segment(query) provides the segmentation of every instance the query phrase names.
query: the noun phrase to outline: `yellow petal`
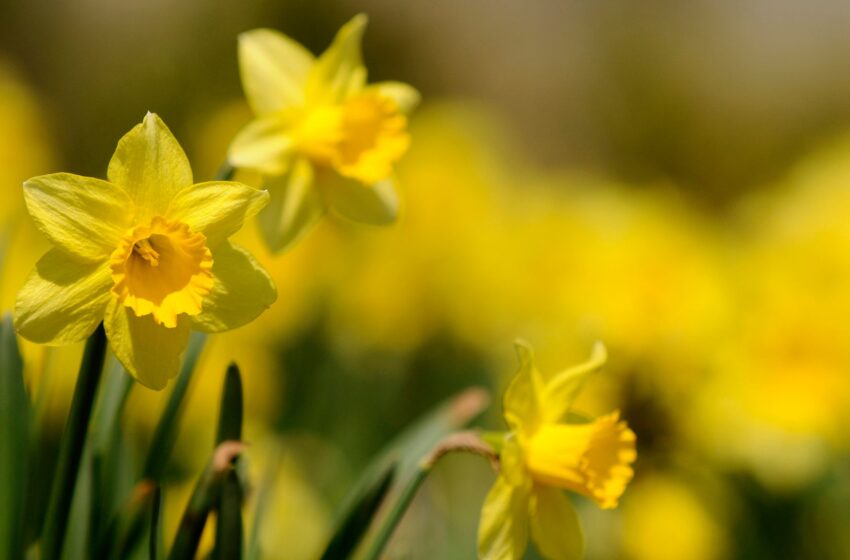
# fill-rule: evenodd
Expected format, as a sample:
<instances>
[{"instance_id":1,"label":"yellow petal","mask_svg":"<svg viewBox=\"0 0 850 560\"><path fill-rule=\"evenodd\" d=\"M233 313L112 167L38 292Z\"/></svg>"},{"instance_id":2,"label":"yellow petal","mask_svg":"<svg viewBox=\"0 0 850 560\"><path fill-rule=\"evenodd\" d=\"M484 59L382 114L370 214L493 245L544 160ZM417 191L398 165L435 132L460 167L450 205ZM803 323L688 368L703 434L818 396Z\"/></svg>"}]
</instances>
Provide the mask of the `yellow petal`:
<instances>
[{"instance_id":1,"label":"yellow petal","mask_svg":"<svg viewBox=\"0 0 850 560\"><path fill-rule=\"evenodd\" d=\"M52 249L42 257L18 294L15 311L15 326L20 335L34 343L63 344L81 341L88 337L103 318L107 304L112 298L110 292L112 281L108 262L88 263L77 260L58 249Z\"/></svg>"},{"instance_id":2,"label":"yellow petal","mask_svg":"<svg viewBox=\"0 0 850 560\"><path fill-rule=\"evenodd\" d=\"M214 283L211 291L204 300L202 313L191 318L195 329L211 333L225 331L239 327L255 319L277 299L277 292L272 280L266 272L246 250L225 241L213 253L213 267Z\"/></svg>"},{"instance_id":3,"label":"yellow petal","mask_svg":"<svg viewBox=\"0 0 850 560\"><path fill-rule=\"evenodd\" d=\"M368 19L363 13L353 18L340 29L331 45L319 58L311 69L307 80L306 91L307 102L311 104L338 103L362 89L366 82L366 70L362 62L361 46L362 38Z\"/></svg>"},{"instance_id":4,"label":"yellow petal","mask_svg":"<svg viewBox=\"0 0 850 560\"><path fill-rule=\"evenodd\" d=\"M527 546L528 532L529 493L527 489L510 485L503 477L499 477L489 492L482 508L478 532L478 555L481 560L517 560L522 559Z\"/></svg>"},{"instance_id":5,"label":"yellow petal","mask_svg":"<svg viewBox=\"0 0 850 560\"><path fill-rule=\"evenodd\" d=\"M312 54L299 44L281 33L268 29L256 29L239 35L238 46L238 54L241 79L247 100L256 114L265 114L303 103L305 85L308 73L314 62Z\"/></svg>"},{"instance_id":6,"label":"yellow petal","mask_svg":"<svg viewBox=\"0 0 850 560\"><path fill-rule=\"evenodd\" d=\"M145 222L155 215L164 215L173 196L183 188L190 186L193 182L190 164L183 150L168 128L156 114L148 113L141 124L137 125L120 140L113 156L109 163L107 174L110 181L125 188L135 204L135 214L136 222Z\"/></svg>"},{"instance_id":7,"label":"yellow petal","mask_svg":"<svg viewBox=\"0 0 850 560\"><path fill-rule=\"evenodd\" d=\"M607 352L602 342L597 342L594 346L591 356L587 361L555 375L545 383L543 413L545 422L556 422L564 417L571 407L590 375L595 372L604 365L607 359Z\"/></svg>"},{"instance_id":8,"label":"yellow petal","mask_svg":"<svg viewBox=\"0 0 850 560\"><path fill-rule=\"evenodd\" d=\"M112 351L128 372L141 384L153 390L161 390L178 372L181 356L187 345L190 332L188 317L179 316L176 328L168 328L156 324L150 315L137 317L132 310L112 300L107 308L104 324Z\"/></svg>"},{"instance_id":9,"label":"yellow petal","mask_svg":"<svg viewBox=\"0 0 850 560\"><path fill-rule=\"evenodd\" d=\"M538 486L534 489L531 501L530 524L532 538L539 553L548 560L578 560L583 557L584 549L584 537L578 517L572 505L562 491L557 489L543 486Z\"/></svg>"},{"instance_id":10,"label":"yellow petal","mask_svg":"<svg viewBox=\"0 0 850 560\"><path fill-rule=\"evenodd\" d=\"M352 222L374 225L386 225L395 221L398 215L399 205L398 197L392 180L386 180L370 185L365 185L355 180L339 176L327 176L319 183L322 195L327 205L335 214Z\"/></svg>"},{"instance_id":11,"label":"yellow petal","mask_svg":"<svg viewBox=\"0 0 850 560\"><path fill-rule=\"evenodd\" d=\"M400 111L395 101L373 92L354 96L348 99L343 106L338 129L341 135L334 148L330 162L341 175L355 179L367 185L372 185L391 176L394 164L405 154L410 144L410 136L407 130L407 118Z\"/></svg>"},{"instance_id":12,"label":"yellow petal","mask_svg":"<svg viewBox=\"0 0 850 560\"><path fill-rule=\"evenodd\" d=\"M418 105L421 99L420 93L413 87L403 82L391 81L373 83L365 89L368 93L374 91L382 96L393 100L403 114L410 114Z\"/></svg>"},{"instance_id":13,"label":"yellow petal","mask_svg":"<svg viewBox=\"0 0 850 560\"><path fill-rule=\"evenodd\" d=\"M305 159L298 159L287 174L267 180L266 185L271 193L271 203L259 214L258 221L260 230L267 245L272 252L280 252L292 246L314 227L325 212L325 205L314 183L314 173L312 165Z\"/></svg>"},{"instance_id":14,"label":"yellow petal","mask_svg":"<svg viewBox=\"0 0 850 560\"><path fill-rule=\"evenodd\" d=\"M290 165L293 151L293 139L291 135L292 121L288 116L277 113L259 117L248 123L236 136L230 146L228 153L228 160L234 167L252 169L271 176L283 174Z\"/></svg>"},{"instance_id":15,"label":"yellow petal","mask_svg":"<svg viewBox=\"0 0 850 560\"><path fill-rule=\"evenodd\" d=\"M269 193L238 182L207 182L190 186L177 193L171 202L167 215L171 219L186 223L193 231L204 234L207 246L212 249L242 228L245 221L258 213L269 202Z\"/></svg>"},{"instance_id":16,"label":"yellow petal","mask_svg":"<svg viewBox=\"0 0 850 560\"><path fill-rule=\"evenodd\" d=\"M545 424L536 431L524 448L527 470L538 483L569 490L589 496L605 509L616 507L619 499L633 475L632 463L636 460L635 435L624 422L619 421L619 413L615 412L585 424Z\"/></svg>"},{"instance_id":17,"label":"yellow petal","mask_svg":"<svg viewBox=\"0 0 850 560\"><path fill-rule=\"evenodd\" d=\"M130 199L123 189L106 181L64 173L34 177L24 183L24 196L28 210L40 231L44 233L53 244L82 259L92 261L102 260L109 255L129 225L129 213Z\"/></svg>"},{"instance_id":18,"label":"yellow petal","mask_svg":"<svg viewBox=\"0 0 850 560\"><path fill-rule=\"evenodd\" d=\"M509 385L504 395L503 406L505 420L511 429L523 432L530 432L535 430L541 419L541 409L543 390L542 377L535 364L533 350L529 344L522 340L515 340L515 347L520 363L519 370Z\"/></svg>"}]
</instances>

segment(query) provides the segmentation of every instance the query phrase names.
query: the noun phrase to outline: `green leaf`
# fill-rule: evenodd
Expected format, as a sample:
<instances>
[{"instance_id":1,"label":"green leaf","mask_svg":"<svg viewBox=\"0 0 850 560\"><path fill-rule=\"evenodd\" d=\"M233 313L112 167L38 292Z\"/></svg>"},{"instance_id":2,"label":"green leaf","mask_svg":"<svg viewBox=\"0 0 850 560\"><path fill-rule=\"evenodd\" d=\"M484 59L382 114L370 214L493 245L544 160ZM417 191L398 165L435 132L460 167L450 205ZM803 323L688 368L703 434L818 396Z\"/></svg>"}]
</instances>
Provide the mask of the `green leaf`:
<instances>
[{"instance_id":1,"label":"green leaf","mask_svg":"<svg viewBox=\"0 0 850 560\"><path fill-rule=\"evenodd\" d=\"M224 477L221 483L221 491L216 528L215 558L219 560L240 560L243 556L243 527L241 507L242 503L242 492L238 475L235 469L231 469Z\"/></svg>"},{"instance_id":2,"label":"green leaf","mask_svg":"<svg viewBox=\"0 0 850 560\"><path fill-rule=\"evenodd\" d=\"M52 486L50 501L42 537L42 558L46 560L58 560L61 556L72 501L76 486L95 396L102 372L107 344L105 332L101 323L89 338L86 344L68 418L63 434L60 450L59 461Z\"/></svg>"},{"instance_id":3,"label":"green leaf","mask_svg":"<svg viewBox=\"0 0 850 560\"><path fill-rule=\"evenodd\" d=\"M239 442L228 441L218 446L203 473L197 482L180 522L171 551L168 557L171 560L190 560L194 559L209 513L218 502L220 495L220 483L224 476L233 469L232 463L241 452L244 446Z\"/></svg>"},{"instance_id":4,"label":"green leaf","mask_svg":"<svg viewBox=\"0 0 850 560\"><path fill-rule=\"evenodd\" d=\"M239 368L234 364L230 364L226 373L223 387L217 435L216 448L210 461L201 477L198 481L180 523L169 558L171 560L188 560L194 558L210 511L215 507L219 507L219 515L222 516L222 499L227 501L227 509L224 520L228 525L221 530L226 531L226 535L216 535L226 540L222 544L230 555L238 548L241 557L242 540L241 495L235 498L234 494L242 494L234 464L244 446L240 441L241 437L243 409L242 386ZM237 556L221 556L221 558L229 558ZM229 493L225 498L223 492ZM236 534L238 522L238 539Z\"/></svg>"},{"instance_id":5,"label":"green leaf","mask_svg":"<svg viewBox=\"0 0 850 560\"><path fill-rule=\"evenodd\" d=\"M99 541L94 558L125 558L129 557L143 537L147 520L147 513L153 506L158 486L150 481L141 481L136 486L108 527L103 532L104 537Z\"/></svg>"},{"instance_id":6,"label":"green leaf","mask_svg":"<svg viewBox=\"0 0 850 560\"><path fill-rule=\"evenodd\" d=\"M381 476L373 480L352 503L345 515L337 525L328 545L321 557L322 560L336 560L350 557L369 528L375 515L387 494L395 478L397 470L397 463L391 463L386 467Z\"/></svg>"},{"instance_id":7,"label":"green leaf","mask_svg":"<svg viewBox=\"0 0 850 560\"><path fill-rule=\"evenodd\" d=\"M243 415L243 392L240 371L236 363L231 363L226 372L222 396L216 442L218 444L230 440L239 441L241 438Z\"/></svg>"},{"instance_id":8,"label":"green leaf","mask_svg":"<svg viewBox=\"0 0 850 560\"><path fill-rule=\"evenodd\" d=\"M23 556L25 490L27 486L29 451L29 435L31 419L30 405L23 381L23 366L11 317L7 314L0 325L0 489L0 558L19 558Z\"/></svg>"},{"instance_id":9,"label":"green leaf","mask_svg":"<svg viewBox=\"0 0 850 560\"><path fill-rule=\"evenodd\" d=\"M343 511L351 511L351 496L358 495L363 492L363 488L373 482L378 474L389 465L396 465L398 487L409 488L414 478L420 476L420 462L445 436L466 426L479 415L489 405L489 396L486 390L476 387L465 390L452 397L415 422L383 448L366 469L349 493L348 505L343 507Z\"/></svg>"},{"instance_id":10,"label":"green leaf","mask_svg":"<svg viewBox=\"0 0 850 560\"><path fill-rule=\"evenodd\" d=\"M149 550L149 556L150 560L158 560L162 557L161 552L163 547L162 542L162 536L163 532L162 525L163 524L161 512L162 506L162 491L160 486L157 486L154 492L151 515Z\"/></svg>"},{"instance_id":11,"label":"green leaf","mask_svg":"<svg viewBox=\"0 0 850 560\"><path fill-rule=\"evenodd\" d=\"M177 428L183 409L183 403L196 365L205 344L206 336L201 333L193 332L179 373L165 408L156 428L143 470L142 478L160 482L169 460L178 433Z\"/></svg>"}]
</instances>

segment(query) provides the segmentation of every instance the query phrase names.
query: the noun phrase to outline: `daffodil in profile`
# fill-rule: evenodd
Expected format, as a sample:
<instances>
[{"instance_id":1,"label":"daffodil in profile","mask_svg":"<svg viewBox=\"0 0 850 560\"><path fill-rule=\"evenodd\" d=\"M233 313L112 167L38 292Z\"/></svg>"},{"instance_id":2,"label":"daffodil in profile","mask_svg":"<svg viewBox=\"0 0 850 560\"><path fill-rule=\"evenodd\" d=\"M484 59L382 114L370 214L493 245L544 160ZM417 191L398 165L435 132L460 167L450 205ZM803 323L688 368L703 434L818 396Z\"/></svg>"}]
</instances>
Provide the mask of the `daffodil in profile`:
<instances>
[{"instance_id":1,"label":"daffodil in profile","mask_svg":"<svg viewBox=\"0 0 850 560\"><path fill-rule=\"evenodd\" d=\"M248 101L256 117L239 132L230 146L228 159L233 166L261 172L273 199L259 218L261 230L271 250L282 250L296 241L329 210L352 221L379 225L392 222L397 214L398 202L393 183L393 167L407 150L410 142L406 115L418 102L420 94L411 86L398 82L367 83L367 71L362 61L361 43L368 18L361 13L341 28L330 47L317 58L286 35L267 29L257 29L240 34L238 54L243 87Z\"/></svg>"},{"instance_id":2,"label":"daffodil in profile","mask_svg":"<svg viewBox=\"0 0 850 560\"><path fill-rule=\"evenodd\" d=\"M517 560L523 557L530 535L541 555L550 560L564 560L581 557L583 553L583 537L576 513L562 490L568 490L589 497L602 508L614 508L633 475L632 463L636 460L635 435L615 412L585 423L566 423L573 403L588 376L602 365L606 358L605 348L599 343L587 362L552 376L542 375L535 366L532 349L519 340L516 345L520 361L520 369L504 395L504 417L509 429L500 443L500 473L482 508L478 539L479 558L490 560Z\"/></svg>"},{"instance_id":3,"label":"daffodil in profile","mask_svg":"<svg viewBox=\"0 0 850 560\"><path fill-rule=\"evenodd\" d=\"M180 145L157 115L150 113L120 140L108 166L107 181L65 173L38 176L24 182L24 197L29 215L54 247L41 258L17 296L14 322L20 335L34 342L59 345L84 340L103 321L111 349L130 374L148 388L162 389L177 370L191 330L213 333L238 327L254 319L276 299L276 290L270 278L250 254L227 239L268 202L268 193L237 182L216 181L194 184L190 165Z\"/></svg>"}]
</instances>

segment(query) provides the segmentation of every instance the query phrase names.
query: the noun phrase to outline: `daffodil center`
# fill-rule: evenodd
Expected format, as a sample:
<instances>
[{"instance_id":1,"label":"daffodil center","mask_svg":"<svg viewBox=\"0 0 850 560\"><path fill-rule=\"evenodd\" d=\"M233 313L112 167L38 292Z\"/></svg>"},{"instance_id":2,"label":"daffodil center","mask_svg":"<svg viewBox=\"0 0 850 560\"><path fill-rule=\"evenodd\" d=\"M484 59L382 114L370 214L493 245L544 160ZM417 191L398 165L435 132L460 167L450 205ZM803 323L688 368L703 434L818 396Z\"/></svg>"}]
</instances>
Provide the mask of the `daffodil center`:
<instances>
[{"instance_id":1,"label":"daffodil center","mask_svg":"<svg viewBox=\"0 0 850 560\"><path fill-rule=\"evenodd\" d=\"M322 105L305 108L294 129L293 136L298 151L319 165L333 168L339 173L367 184L372 184L388 177L392 171L392 165L402 157L410 144L406 118L393 100L372 92L355 96L340 105Z\"/></svg>"},{"instance_id":2,"label":"daffodil center","mask_svg":"<svg viewBox=\"0 0 850 560\"><path fill-rule=\"evenodd\" d=\"M150 266L157 267L159 266L160 255L153 247L149 238L145 238L135 242L133 245L134 256L139 256L150 264Z\"/></svg>"},{"instance_id":3,"label":"daffodil center","mask_svg":"<svg viewBox=\"0 0 850 560\"><path fill-rule=\"evenodd\" d=\"M149 224L135 227L123 239L112 255L110 265L114 284L112 290L119 303L131 309L138 316L151 315L155 323L171 328L176 326L179 315L197 315L202 311L204 298L212 288L213 282L212 267L213 259L203 234L191 231L186 224L161 217L154 217Z\"/></svg>"}]
</instances>

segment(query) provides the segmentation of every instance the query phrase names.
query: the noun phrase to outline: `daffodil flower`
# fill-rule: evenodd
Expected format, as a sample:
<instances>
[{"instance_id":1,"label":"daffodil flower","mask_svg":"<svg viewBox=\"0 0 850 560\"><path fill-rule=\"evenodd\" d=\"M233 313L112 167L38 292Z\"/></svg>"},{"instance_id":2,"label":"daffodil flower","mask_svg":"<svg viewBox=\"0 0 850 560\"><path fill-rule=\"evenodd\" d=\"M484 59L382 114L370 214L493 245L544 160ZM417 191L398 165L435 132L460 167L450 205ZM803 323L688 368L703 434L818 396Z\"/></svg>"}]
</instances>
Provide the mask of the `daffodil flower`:
<instances>
[{"instance_id":1,"label":"daffodil flower","mask_svg":"<svg viewBox=\"0 0 850 560\"><path fill-rule=\"evenodd\" d=\"M130 374L147 387L160 390L175 375L191 329L212 333L231 329L252 321L277 298L272 280L250 254L227 240L268 202L269 194L240 183L219 181L193 184L192 170L182 148L158 116L150 113L121 139L108 166L108 181L65 173L38 176L24 182L24 196L29 215L54 247L41 258L17 296L15 326L23 337L38 343L63 344L84 340L103 321L112 350Z\"/></svg>"},{"instance_id":2,"label":"daffodil flower","mask_svg":"<svg viewBox=\"0 0 850 560\"><path fill-rule=\"evenodd\" d=\"M261 172L272 195L272 202L259 217L261 231L271 250L282 250L296 241L329 210L352 221L373 224L388 224L396 218L398 206L392 175L394 165L407 150L410 142L406 114L418 104L419 94L412 86L397 82L385 82L367 85L367 72L361 57L361 43L367 20L361 13L342 27L329 48L318 59L299 44L279 32L267 29L253 30L240 35L238 54L243 87L248 101L256 116L235 138L229 150L228 159L233 166Z\"/></svg>"},{"instance_id":3,"label":"daffodil flower","mask_svg":"<svg viewBox=\"0 0 850 560\"><path fill-rule=\"evenodd\" d=\"M526 343L518 341L516 345L521 365L504 396L504 418L510 430L502 438L500 454L501 473L488 495L482 510L478 537L479 557L489 560L516 560L522 558L530 535L541 555L549 560L564 560L581 557L583 553L583 537L576 513L562 490L569 490L592 498L601 508L613 508L633 475L631 464L636 460L635 435L614 411L589 423L575 424L564 421L588 376L602 365L606 358L605 348L599 343L587 362L552 376L545 376L538 371L534 363L532 350Z\"/></svg>"}]
</instances>

